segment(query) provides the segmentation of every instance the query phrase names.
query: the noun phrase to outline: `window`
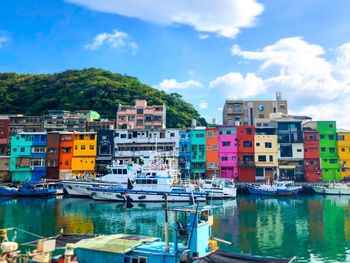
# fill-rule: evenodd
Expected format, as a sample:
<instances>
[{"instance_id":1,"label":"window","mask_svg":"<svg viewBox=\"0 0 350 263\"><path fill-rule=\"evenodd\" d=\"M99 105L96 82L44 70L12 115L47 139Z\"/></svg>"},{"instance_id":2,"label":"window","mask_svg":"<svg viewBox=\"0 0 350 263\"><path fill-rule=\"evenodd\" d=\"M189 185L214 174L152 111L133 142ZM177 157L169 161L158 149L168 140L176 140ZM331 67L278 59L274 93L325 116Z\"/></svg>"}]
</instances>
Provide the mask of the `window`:
<instances>
[{"instance_id":1,"label":"window","mask_svg":"<svg viewBox=\"0 0 350 263\"><path fill-rule=\"evenodd\" d=\"M224 157L226 156L222 157L221 156L221 161L228 161L228 157Z\"/></svg>"},{"instance_id":2,"label":"window","mask_svg":"<svg viewBox=\"0 0 350 263\"><path fill-rule=\"evenodd\" d=\"M79 140L84 140L84 135L79 135Z\"/></svg>"},{"instance_id":3,"label":"window","mask_svg":"<svg viewBox=\"0 0 350 263\"><path fill-rule=\"evenodd\" d=\"M204 133L198 133L194 136L196 136L196 138L203 138L204 137Z\"/></svg>"},{"instance_id":4,"label":"window","mask_svg":"<svg viewBox=\"0 0 350 263\"><path fill-rule=\"evenodd\" d=\"M247 128L246 131L247 134L250 135L252 134L252 128Z\"/></svg>"},{"instance_id":5,"label":"window","mask_svg":"<svg viewBox=\"0 0 350 263\"><path fill-rule=\"evenodd\" d=\"M33 147L32 149L32 153L45 153L46 151L46 147Z\"/></svg>"},{"instance_id":6,"label":"window","mask_svg":"<svg viewBox=\"0 0 350 263\"><path fill-rule=\"evenodd\" d=\"M214 145L212 146L212 150L213 150L217 151L218 149L218 145Z\"/></svg>"},{"instance_id":7,"label":"window","mask_svg":"<svg viewBox=\"0 0 350 263\"><path fill-rule=\"evenodd\" d=\"M199 151L203 152L205 150L205 146L203 145L199 145Z\"/></svg>"},{"instance_id":8,"label":"window","mask_svg":"<svg viewBox=\"0 0 350 263\"><path fill-rule=\"evenodd\" d=\"M328 139L330 140L334 140L334 135L328 135Z\"/></svg>"},{"instance_id":9,"label":"window","mask_svg":"<svg viewBox=\"0 0 350 263\"><path fill-rule=\"evenodd\" d=\"M25 150L24 146L23 148L22 146L20 149L20 152L24 152Z\"/></svg>"},{"instance_id":10,"label":"window","mask_svg":"<svg viewBox=\"0 0 350 263\"><path fill-rule=\"evenodd\" d=\"M225 147L226 147L230 146L230 142L228 141L224 141L223 143L222 141L222 146Z\"/></svg>"},{"instance_id":11,"label":"window","mask_svg":"<svg viewBox=\"0 0 350 263\"><path fill-rule=\"evenodd\" d=\"M331 122L329 125L329 128L333 128L334 126Z\"/></svg>"},{"instance_id":12,"label":"window","mask_svg":"<svg viewBox=\"0 0 350 263\"><path fill-rule=\"evenodd\" d=\"M238 159L234 156L232 156L232 161L236 161Z\"/></svg>"},{"instance_id":13,"label":"window","mask_svg":"<svg viewBox=\"0 0 350 263\"><path fill-rule=\"evenodd\" d=\"M281 157L293 157L292 146L288 145L289 146L282 146L280 147L280 151Z\"/></svg>"},{"instance_id":14,"label":"window","mask_svg":"<svg viewBox=\"0 0 350 263\"><path fill-rule=\"evenodd\" d=\"M264 155L258 155L258 161L261 162L266 162L266 156Z\"/></svg>"},{"instance_id":15,"label":"window","mask_svg":"<svg viewBox=\"0 0 350 263\"><path fill-rule=\"evenodd\" d=\"M329 152L331 153L335 153L335 148L331 147L330 149L329 147Z\"/></svg>"},{"instance_id":16,"label":"window","mask_svg":"<svg viewBox=\"0 0 350 263\"><path fill-rule=\"evenodd\" d=\"M297 149L297 152L302 152L302 149Z\"/></svg>"},{"instance_id":17,"label":"window","mask_svg":"<svg viewBox=\"0 0 350 263\"><path fill-rule=\"evenodd\" d=\"M272 162L273 162L273 156L271 154L269 157L269 161Z\"/></svg>"},{"instance_id":18,"label":"window","mask_svg":"<svg viewBox=\"0 0 350 263\"><path fill-rule=\"evenodd\" d=\"M94 150L94 145L91 145L89 146L90 150Z\"/></svg>"},{"instance_id":19,"label":"window","mask_svg":"<svg viewBox=\"0 0 350 263\"><path fill-rule=\"evenodd\" d=\"M345 136L343 135L338 135L338 140L340 141L344 141L345 140Z\"/></svg>"},{"instance_id":20,"label":"window","mask_svg":"<svg viewBox=\"0 0 350 263\"><path fill-rule=\"evenodd\" d=\"M341 148L341 151L344 152L345 152L345 148Z\"/></svg>"},{"instance_id":21,"label":"window","mask_svg":"<svg viewBox=\"0 0 350 263\"><path fill-rule=\"evenodd\" d=\"M94 134L90 134L90 140L94 140L95 139L95 135Z\"/></svg>"},{"instance_id":22,"label":"window","mask_svg":"<svg viewBox=\"0 0 350 263\"><path fill-rule=\"evenodd\" d=\"M192 145L191 148L191 149L194 153L197 149L197 146L196 145Z\"/></svg>"},{"instance_id":23,"label":"window","mask_svg":"<svg viewBox=\"0 0 350 263\"><path fill-rule=\"evenodd\" d=\"M272 148L272 143L270 142L265 142L265 148Z\"/></svg>"},{"instance_id":24,"label":"window","mask_svg":"<svg viewBox=\"0 0 350 263\"><path fill-rule=\"evenodd\" d=\"M337 164L338 162L338 160L336 159L329 159L329 163L333 164Z\"/></svg>"},{"instance_id":25,"label":"window","mask_svg":"<svg viewBox=\"0 0 350 263\"><path fill-rule=\"evenodd\" d=\"M67 147L63 147L65 148L62 148L62 153L70 153L71 152L71 148Z\"/></svg>"},{"instance_id":26,"label":"window","mask_svg":"<svg viewBox=\"0 0 350 263\"><path fill-rule=\"evenodd\" d=\"M212 138L212 132L208 132L208 138Z\"/></svg>"},{"instance_id":27,"label":"window","mask_svg":"<svg viewBox=\"0 0 350 263\"><path fill-rule=\"evenodd\" d=\"M243 143L243 147L246 148L251 148L252 146L252 141L244 141Z\"/></svg>"},{"instance_id":28,"label":"window","mask_svg":"<svg viewBox=\"0 0 350 263\"><path fill-rule=\"evenodd\" d=\"M137 109L137 114L143 114L143 109Z\"/></svg>"},{"instance_id":29,"label":"window","mask_svg":"<svg viewBox=\"0 0 350 263\"><path fill-rule=\"evenodd\" d=\"M57 151L57 149L55 148L49 148L48 151L48 153L56 153Z\"/></svg>"},{"instance_id":30,"label":"window","mask_svg":"<svg viewBox=\"0 0 350 263\"><path fill-rule=\"evenodd\" d=\"M78 148L78 145L75 145L75 150L79 149Z\"/></svg>"},{"instance_id":31,"label":"window","mask_svg":"<svg viewBox=\"0 0 350 263\"><path fill-rule=\"evenodd\" d=\"M175 137L175 133L170 133L170 137Z\"/></svg>"},{"instance_id":32,"label":"window","mask_svg":"<svg viewBox=\"0 0 350 263\"><path fill-rule=\"evenodd\" d=\"M218 136L218 132L216 130L214 133L214 137L217 137Z\"/></svg>"},{"instance_id":33,"label":"window","mask_svg":"<svg viewBox=\"0 0 350 263\"><path fill-rule=\"evenodd\" d=\"M326 150L326 148L324 147L319 148L321 149L321 152L325 152Z\"/></svg>"},{"instance_id":34,"label":"window","mask_svg":"<svg viewBox=\"0 0 350 263\"><path fill-rule=\"evenodd\" d=\"M85 150L86 149L85 145L81 145L81 150Z\"/></svg>"},{"instance_id":35,"label":"window","mask_svg":"<svg viewBox=\"0 0 350 263\"><path fill-rule=\"evenodd\" d=\"M325 139L325 135L321 134L320 137L320 139Z\"/></svg>"},{"instance_id":36,"label":"window","mask_svg":"<svg viewBox=\"0 0 350 263\"><path fill-rule=\"evenodd\" d=\"M210 148L210 145L207 145L207 149L209 152Z\"/></svg>"},{"instance_id":37,"label":"window","mask_svg":"<svg viewBox=\"0 0 350 263\"><path fill-rule=\"evenodd\" d=\"M125 139L126 138L126 134L122 134L121 133L120 138L124 138Z\"/></svg>"}]
</instances>

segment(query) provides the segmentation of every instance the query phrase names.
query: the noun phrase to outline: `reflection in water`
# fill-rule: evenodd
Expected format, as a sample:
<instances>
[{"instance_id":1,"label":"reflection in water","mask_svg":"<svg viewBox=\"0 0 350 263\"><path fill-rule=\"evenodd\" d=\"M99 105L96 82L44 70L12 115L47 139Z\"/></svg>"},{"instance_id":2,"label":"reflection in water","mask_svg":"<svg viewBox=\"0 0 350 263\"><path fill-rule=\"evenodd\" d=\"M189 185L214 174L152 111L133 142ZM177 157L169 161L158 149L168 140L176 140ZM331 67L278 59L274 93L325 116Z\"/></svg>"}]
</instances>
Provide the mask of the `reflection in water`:
<instances>
[{"instance_id":1,"label":"reflection in water","mask_svg":"<svg viewBox=\"0 0 350 263\"><path fill-rule=\"evenodd\" d=\"M220 244L221 248L235 252L244 252L258 255L287 257L298 256L299 262L318 261L327 261L332 262L346 261L350 259L349 247L350 243L350 197L341 196L303 196L288 198L283 198L243 196L235 200L212 202L220 208L215 210L213 236L234 242L232 246ZM67 233L95 233L100 234L123 233L149 235L163 237L165 213L163 204L135 204L132 209L125 208L123 204L110 202L98 202L87 199L64 198L60 200L54 199L21 198L17 199L0 198L0 227L10 227L15 226L45 236L51 236L57 234L62 228ZM28 236L18 232L16 240L28 240ZM172 238L173 228L170 228L170 237ZM170 212L170 221L175 220ZM179 205L170 204L171 207Z\"/></svg>"}]
</instances>

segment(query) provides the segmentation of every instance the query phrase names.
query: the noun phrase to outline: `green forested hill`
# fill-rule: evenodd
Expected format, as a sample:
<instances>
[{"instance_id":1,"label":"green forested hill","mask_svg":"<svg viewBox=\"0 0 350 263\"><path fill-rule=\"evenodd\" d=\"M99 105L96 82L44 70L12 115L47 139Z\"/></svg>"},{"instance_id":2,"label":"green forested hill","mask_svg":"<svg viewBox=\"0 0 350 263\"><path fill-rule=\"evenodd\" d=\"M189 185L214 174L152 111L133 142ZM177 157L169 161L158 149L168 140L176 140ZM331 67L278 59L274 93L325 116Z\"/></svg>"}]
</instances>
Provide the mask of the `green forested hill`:
<instances>
[{"instance_id":1,"label":"green forested hill","mask_svg":"<svg viewBox=\"0 0 350 263\"><path fill-rule=\"evenodd\" d=\"M147 99L149 105L165 104L167 108L167 127L189 127L192 118L196 119L202 125L206 125L205 119L201 118L198 112L194 109L192 105L184 101L178 93L168 94L141 83L137 78L113 73L105 70L91 68L82 70L68 70L61 73L53 74L30 74L0 73L0 113L19 113L35 115L40 115L49 109L74 110L90 109L99 112L102 117L115 118L116 109L119 104L126 105L133 105L136 99Z\"/></svg>"}]
</instances>

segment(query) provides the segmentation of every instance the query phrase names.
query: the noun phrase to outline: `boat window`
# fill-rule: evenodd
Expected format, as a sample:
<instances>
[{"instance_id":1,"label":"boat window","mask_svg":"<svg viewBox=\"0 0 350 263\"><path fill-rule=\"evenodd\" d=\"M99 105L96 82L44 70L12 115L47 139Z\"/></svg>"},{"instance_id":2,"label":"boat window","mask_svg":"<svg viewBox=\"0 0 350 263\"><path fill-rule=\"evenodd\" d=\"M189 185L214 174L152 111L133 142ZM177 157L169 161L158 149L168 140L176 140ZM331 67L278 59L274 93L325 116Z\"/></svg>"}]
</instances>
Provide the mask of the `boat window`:
<instances>
[{"instance_id":1,"label":"boat window","mask_svg":"<svg viewBox=\"0 0 350 263\"><path fill-rule=\"evenodd\" d=\"M123 169L123 174L127 174L127 169Z\"/></svg>"},{"instance_id":2,"label":"boat window","mask_svg":"<svg viewBox=\"0 0 350 263\"><path fill-rule=\"evenodd\" d=\"M118 174L122 174L122 169L118 169Z\"/></svg>"},{"instance_id":3,"label":"boat window","mask_svg":"<svg viewBox=\"0 0 350 263\"><path fill-rule=\"evenodd\" d=\"M147 184L152 184L152 180L151 179L147 179Z\"/></svg>"},{"instance_id":4,"label":"boat window","mask_svg":"<svg viewBox=\"0 0 350 263\"><path fill-rule=\"evenodd\" d=\"M145 257L139 257L138 260L139 260L138 263L147 263L147 258Z\"/></svg>"},{"instance_id":5,"label":"boat window","mask_svg":"<svg viewBox=\"0 0 350 263\"><path fill-rule=\"evenodd\" d=\"M150 176L150 173L146 173L146 176Z\"/></svg>"},{"instance_id":6,"label":"boat window","mask_svg":"<svg viewBox=\"0 0 350 263\"><path fill-rule=\"evenodd\" d=\"M142 181L141 179L141 184L146 184L147 182L147 180L143 179Z\"/></svg>"},{"instance_id":7,"label":"boat window","mask_svg":"<svg viewBox=\"0 0 350 263\"><path fill-rule=\"evenodd\" d=\"M131 263L138 263L138 258L134 258L134 256L131 261Z\"/></svg>"},{"instance_id":8,"label":"boat window","mask_svg":"<svg viewBox=\"0 0 350 263\"><path fill-rule=\"evenodd\" d=\"M153 174L152 172L152 176L156 176L156 175L155 171Z\"/></svg>"},{"instance_id":9,"label":"boat window","mask_svg":"<svg viewBox=\"0 0 350 263\"><path fill-rule=\"evenodd\" d=\"M113 173L113 174L117 174L117 169L112 169Z\"/></svg>"}]
</instances>

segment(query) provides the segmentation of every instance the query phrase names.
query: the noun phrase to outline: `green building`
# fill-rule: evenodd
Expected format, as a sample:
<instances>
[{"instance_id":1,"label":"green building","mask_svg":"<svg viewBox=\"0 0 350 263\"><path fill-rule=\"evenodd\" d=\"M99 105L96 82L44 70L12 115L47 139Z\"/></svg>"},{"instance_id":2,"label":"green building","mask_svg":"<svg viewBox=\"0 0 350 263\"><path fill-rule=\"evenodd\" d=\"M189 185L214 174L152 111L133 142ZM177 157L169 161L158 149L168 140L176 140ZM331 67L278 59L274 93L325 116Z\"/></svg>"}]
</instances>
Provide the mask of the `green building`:
<instances>
[{"instance_id":1,"label":"green building","mask_svg":"<svg viewBox=\"0 0 350 263\"><path fill-rule=\"evenodd\" d=\"M320 157L322 172L322 181L338 181L341 179L340 170L340 165L338 156L337 151L337 143L336 122L334 121L317 121L317 130L320 135Z\"/></svg>"},{"instance_id":2,"label":"green building","mask_svg":"<svg viewBox=\"0 0 350 263\"><path fill-rule=\"evenodd\" d=\"M17 182L23 182L31 179L30 161L31 157L31 150L33 143L33 136L28 134L27 135L18 133L20 134L15 135L11 137L11 144L10 167L10 172L12 175L12 181Z\"/></svg>"},{"instance_id":3,"label":"green building","mask_svg":"<svg viewBox=\"0 0 350 263\"><path fill-rule=\"evenodd\" d=\"M191 178L194 179L205 178L206 172L206 129L201 127L197 127L197 128L191 130L190 133L190 142L191 148L190 146L191 154L191 165L190 170Z\"/></svg>"}]
</instances>

